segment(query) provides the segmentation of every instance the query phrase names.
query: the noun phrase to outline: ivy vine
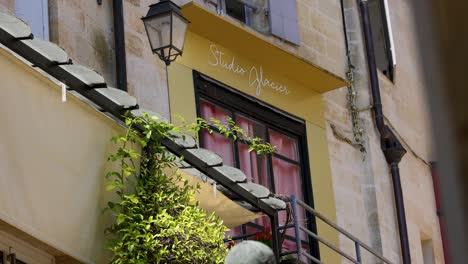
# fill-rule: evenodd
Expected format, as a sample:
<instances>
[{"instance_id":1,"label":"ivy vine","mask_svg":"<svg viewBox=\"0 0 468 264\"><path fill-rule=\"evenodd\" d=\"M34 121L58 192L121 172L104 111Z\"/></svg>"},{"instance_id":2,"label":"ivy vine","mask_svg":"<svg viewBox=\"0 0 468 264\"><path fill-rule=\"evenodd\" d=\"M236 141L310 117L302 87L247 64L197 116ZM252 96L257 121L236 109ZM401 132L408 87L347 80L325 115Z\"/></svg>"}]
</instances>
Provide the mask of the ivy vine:
<instances>
[{"instance_id":1,"label":"ivy vine","mask_svg":"<svg viewBox=\"0 0 468 264\"><path fill-rule=\"evenodd\" d=\"M224 233L228 230L217 216L203 211L194 199L193 193L199 186L191 186L176 170L176 157L168 152L159 139L172 136L182 131L192 133L196 136L201 129L206 129L212 134L214 130L227 137L248 142L250 146L249 151L255 151L259 154L271 153L276 149L269 144L264 144L261 138L250 138L230 118L225 126L219 120L213 119L208 122L200 118L194 123L177 126L163 122L157 117L145 114L140 117L126 118L125 123L128 129L125 134L112 138L112 142L118 146L116 151L109 156L108 160L119 165L119 171L111 171L106 174L108 181L107 190L115 192L117 199L108 202L106 209L114 214L116 222L105 230L109 236L108 247L112 254L111 264L183 263L223 263L228 249L223 242Z\"/></svg>"}]
</instances>

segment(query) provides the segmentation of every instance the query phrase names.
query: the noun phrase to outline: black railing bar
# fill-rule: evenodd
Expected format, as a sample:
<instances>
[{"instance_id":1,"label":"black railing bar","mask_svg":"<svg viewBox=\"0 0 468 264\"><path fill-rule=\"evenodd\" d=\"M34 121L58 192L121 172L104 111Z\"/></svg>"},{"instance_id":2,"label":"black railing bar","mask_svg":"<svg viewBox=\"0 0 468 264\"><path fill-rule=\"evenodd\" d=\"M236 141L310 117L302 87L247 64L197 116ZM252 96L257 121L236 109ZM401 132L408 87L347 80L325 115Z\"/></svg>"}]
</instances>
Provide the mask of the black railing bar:
<instances>
[{"instance_id":1,"label":"black railing bar","mask_svg":"<svg viewBox=\"0 0 468 264\"><path fill-rule=\"evenodd\" d=\"M295 195L292 195L291 198L291 204L294 222L293 221L294 226L294 230L296 237L296 242L298 254L298 258L300 258L302 254L302 247L299 229L298 217L297 210L297 199Z\"/></svg>"},{"instance_id":2,"label":"black railing bar","mask_svg":"<svg viewBox=\"0 0 468 264\"><path fill-rule=\"evenodd\" d=\"M320 264L324 264L324 262L323 262L307 253L308 252L302 252L302 256L303 255L309 259L313 261L314 261L314 263Z\"/></svg>"},{"instance_id":3,"label":"black railing bar","mask_svg":"<svg viewBox=\"0 0 468 264\"><path fill-rule=\"evenodd\" d=\"M297 203L301 206L307 211L311 213L322 220L324 222L338 231L347 237L355 242L359 242L360 246L365 249L370 253L386 263L387 263L391 264L392 262L377 253L371 248L364 243L360 240L337 225L329 220L324 216L318 212L314 209L307 205L303 202L297 199Z\"/></svg>"},{"instance_id":4,"label":"black railing bar","mask_svg":"<svg viewBox=\"0 0 468 264\"><path fill-rule=\"evenodd\" d=\"M240 235L238 236L230 238L232 239L225 238L224 240L225 242L238 240L241 239L248 238L253 236L257 233L249 233L247 234Z\"/></svg>"},{"instance_id":5,"label":"black railing bar","mask_svg":"<svg viewBox=\"0 0 468 264\"><path fill-rule=\"evenodd\" d=\"M277 229L280 230L291 228L296 226L294 224L290 224L286 226L281 226Z\"/></svg>"},{"instance_id":6,"label":"black railing bar","mask_svg":"<svg viewBox=\"0 0 468 264\"><path fill-rule=\"evenodd\" d=\"M292 236L286 234L284 237L285 239L289 241L296 242L296 237ZM309 242L305 240L301 240L301 244L308 245L309 243Z\"/></svg>"},{"instance_id":7,"label":"black railing bar","mask_svg":"<svg viewBox=\"0 0 468 264\"><path fill-rule=\"evenodd\" d=\"M254 235L255 234L243 234L245 235L240 235L230 238L225 238L223 239L225 243L230 241L234 241L242 239L248 238Z\"/></svg>"},{"instance_id":8,"label":"black railing bar","mask_svg":"<svg viewBox=\"0 0 468 264\"><path fill-rule=\"evenodd\" d=\"M307 229L301 226L299 228L310 236L314 238L334 251L346 258L352 262L356 264L359 264L355 259L343 251L339 249L335 246L330 243L324 239L315 234Z\"/></svg>"},{"instance_id":9,"label":"black railing bar","mask_svg":"<svg viewBox=\"0 0 468 264\"><path fill-rule=\"evenodd\" d=\"M306 210L314 215L330 226L332 227L341 233L342 233L350 239L354 241L359 241L360 243L360 240L349 233L329 220L324 216L311 207L307 205L303 202L299 200L297 200L297 203Z\"/></svg>"},{"instance_id":10,"label":"black railing bar","mask_svg":"<svg viewBox=\"0 0 468 264\"><path fill-rule=\"evenodd\" d=\"M244 225L259 229L258 233L259 232L261 232L265 231L265 227L261 225L257 224L253 222L247 222L249 223L245 223Z\"/></svg>"},{"instance_id":11,"label":"black railing bar","mask_svg":"<svg viewBox=\"0 0 468 264\"><path fill-rule=\"evenodd\" d=\"M356 258L358 262L358 263L362 263L361 253L360 249L360 245L359 242L355 242Z\"/></svg>"},{"instance_id":12,"label":"black railing bar","mask_svg":"<svg viewBox=\"0 0 468 264\"><path fill-rule=\"evenodd\" d=\"M296 250L290 250L292 251L287 251L280 253L280 256L290 255L291 254L295 254L299 252Z\"/></svg>"},{"instance_id":13,"label":"black railing bar","mask_svg":"<svg viewBox=\"0 0 468 264\"><path fill-rule=\"evenodd\" d=\"M384 257L375 252L374 251L374 250L370 248L370 247L365 244L363 244L360 240L354 241L358 243L359 243L360 246L370 253L384 262L390 264L392 264L392 262Z\"/></svg>"}]
</instances>

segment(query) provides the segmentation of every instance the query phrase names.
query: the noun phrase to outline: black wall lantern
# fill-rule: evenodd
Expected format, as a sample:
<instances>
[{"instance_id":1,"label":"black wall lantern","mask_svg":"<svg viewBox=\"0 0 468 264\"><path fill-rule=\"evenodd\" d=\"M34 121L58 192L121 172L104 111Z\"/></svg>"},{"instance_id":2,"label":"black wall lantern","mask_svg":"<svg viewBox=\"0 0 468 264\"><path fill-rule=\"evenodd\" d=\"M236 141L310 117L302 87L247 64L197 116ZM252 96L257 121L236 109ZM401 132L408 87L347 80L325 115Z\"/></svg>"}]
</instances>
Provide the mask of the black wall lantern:
<instances>
[{"instance_id":1,"label":"black wall lantern","mask_svg":"<svg viewBox=\"0 0 468 264\"><path fill-rule=\"evenodd\" d=\"M149 40L153 53L157 54L161 60L162 60L168 65L177 58L177 56L181 55L183 50L187 28L189 21L185 18L183 16L179 7L170 0L162 0L158 3L151 5L149 10L146 16L142 18Z\"/></svg>"}]
</instances>

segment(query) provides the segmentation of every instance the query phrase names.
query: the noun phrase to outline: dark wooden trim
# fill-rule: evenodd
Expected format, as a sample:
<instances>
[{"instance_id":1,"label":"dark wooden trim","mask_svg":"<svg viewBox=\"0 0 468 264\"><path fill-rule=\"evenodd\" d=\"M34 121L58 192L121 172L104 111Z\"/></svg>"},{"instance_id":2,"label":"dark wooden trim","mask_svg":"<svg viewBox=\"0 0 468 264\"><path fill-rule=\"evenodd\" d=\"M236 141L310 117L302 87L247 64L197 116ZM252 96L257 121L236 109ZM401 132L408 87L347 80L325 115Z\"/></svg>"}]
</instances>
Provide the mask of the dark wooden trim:
<instances>
[{"instance_id":1,"label":"dark wooden trim","mask_svg":"<svg viewBox=\"0 0 468 264\"><path fill-rule=\"evenodd\" d=\"M232 111L250 114L255 113L253 117L272 127L291 133L295 135L300 135L305 133L305 121L271 105L232 88L199 73L194 70L194 79L197 98L207 98L218 103L223 106Z\"/></svg>"}]
</instances>

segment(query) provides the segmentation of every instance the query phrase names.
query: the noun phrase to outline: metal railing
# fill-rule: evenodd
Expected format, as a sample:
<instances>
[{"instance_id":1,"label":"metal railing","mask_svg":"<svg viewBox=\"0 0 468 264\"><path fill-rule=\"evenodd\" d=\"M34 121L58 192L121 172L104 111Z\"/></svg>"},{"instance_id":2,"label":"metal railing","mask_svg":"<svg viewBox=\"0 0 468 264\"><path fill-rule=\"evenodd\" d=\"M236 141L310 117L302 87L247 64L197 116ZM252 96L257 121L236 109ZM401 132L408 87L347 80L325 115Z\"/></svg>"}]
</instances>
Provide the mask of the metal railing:
<instances>
[{"instance_id":1,"label":"metal railing","mask_svg":"<svg viewBox=\"0 0 468 264\"><path fill-rule=\"evenodd\" d=\"M357 238L342 228L337 225L320 213L313 208L309 206L302 201L296 199L295 196L291 196L291 203L293 212L294 222L296 237L300 237L299 230L303 231L310 237L318 241L326 246L340 255L353 263L358 264L362 264L361 247L367 251L377 258L383 262L381 263L393 264L388 259L380 255L367 245ZM297 220L297 208L296 204L305 209L305 210L321 220L329 226L336 230L354 242L355 250L355 258L311 231L304 227L299 225L299 223ZM299 257L304 256L315 263L323 264L323 262L312 256L306 252L302 252L301 239L296 239L297 247L297 253Z\"/></svg>"}]
</instances>

